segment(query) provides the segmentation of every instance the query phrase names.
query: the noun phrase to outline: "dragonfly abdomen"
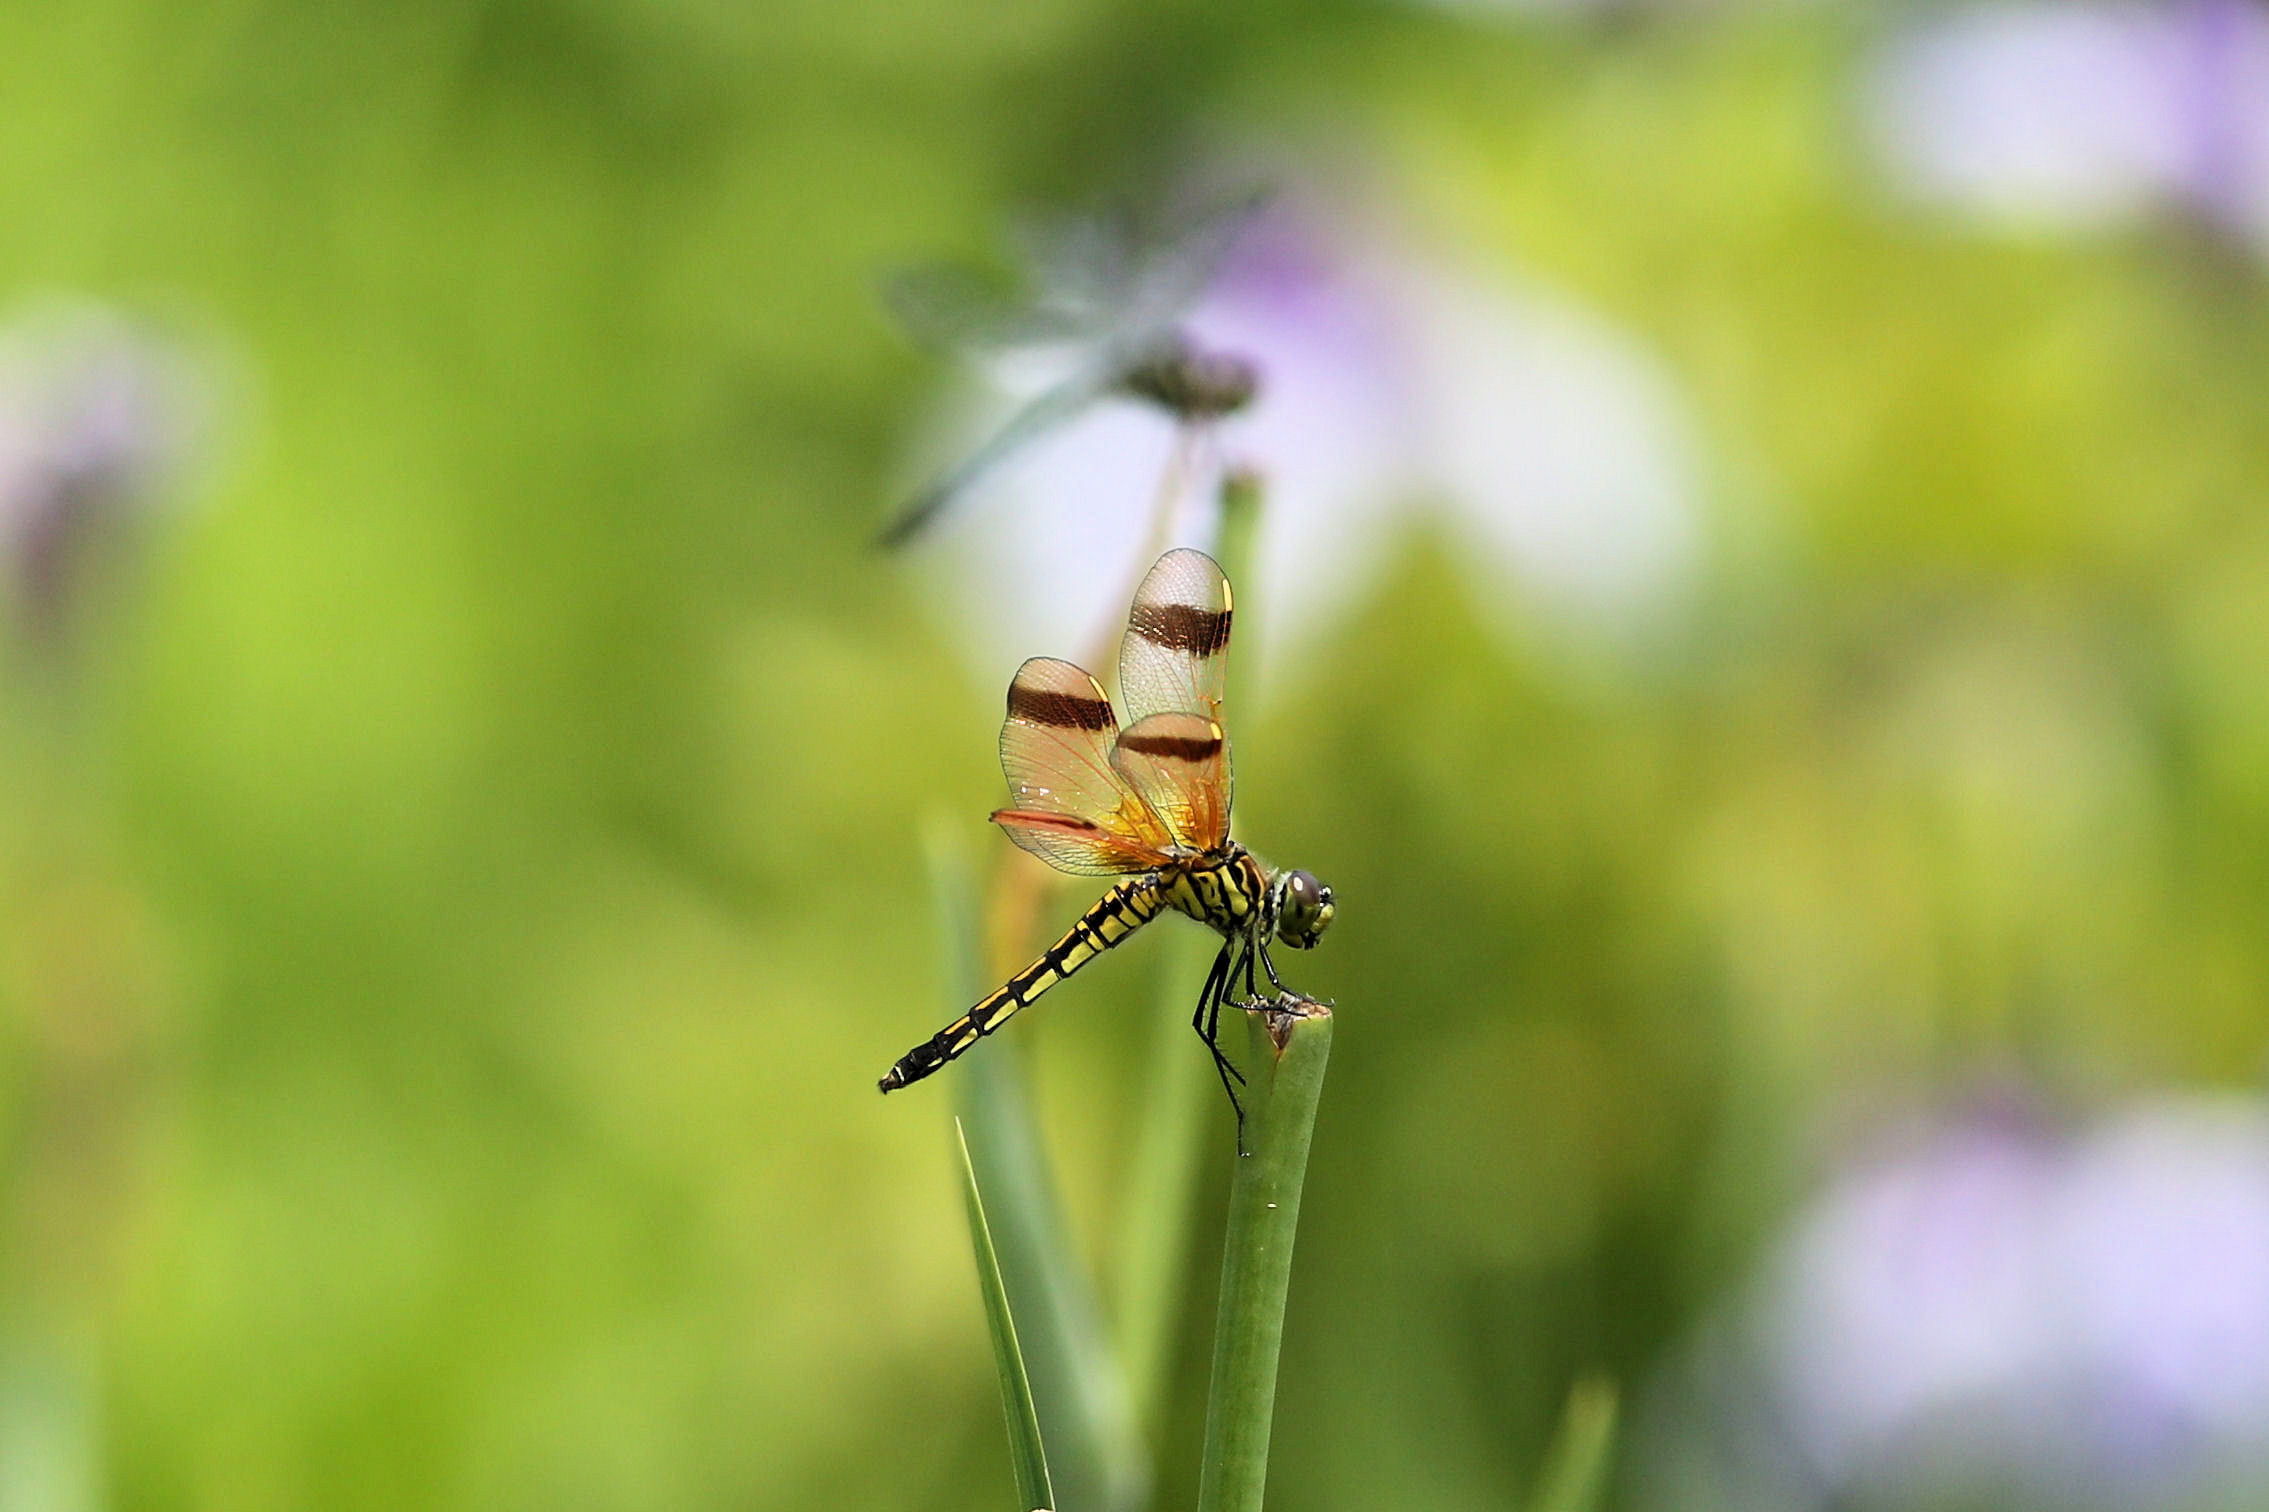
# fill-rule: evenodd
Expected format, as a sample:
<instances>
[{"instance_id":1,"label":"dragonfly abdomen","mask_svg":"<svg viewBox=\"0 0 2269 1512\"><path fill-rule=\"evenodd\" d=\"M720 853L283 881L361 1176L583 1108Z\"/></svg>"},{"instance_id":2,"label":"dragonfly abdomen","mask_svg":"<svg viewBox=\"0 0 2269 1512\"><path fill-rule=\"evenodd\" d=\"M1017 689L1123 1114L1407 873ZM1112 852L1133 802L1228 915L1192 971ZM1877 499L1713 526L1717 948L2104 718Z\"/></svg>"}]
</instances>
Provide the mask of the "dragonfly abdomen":
<instances>
[{"instance_id":1,"label":"dragonfly abdomen","mask_svg":"<svg viewBox=\"0 0 2269 1512\"><path fill-rule=\"evenodd\" d=\"M1164 886L1156 876L1144 876L1117 884L1091 905L1054 945L969 1012L902 1057L878 1084L884 1093L906 1086L936 1071L1085 964L1156 917L1165 905Z\"/></svg>"}]
</instances>

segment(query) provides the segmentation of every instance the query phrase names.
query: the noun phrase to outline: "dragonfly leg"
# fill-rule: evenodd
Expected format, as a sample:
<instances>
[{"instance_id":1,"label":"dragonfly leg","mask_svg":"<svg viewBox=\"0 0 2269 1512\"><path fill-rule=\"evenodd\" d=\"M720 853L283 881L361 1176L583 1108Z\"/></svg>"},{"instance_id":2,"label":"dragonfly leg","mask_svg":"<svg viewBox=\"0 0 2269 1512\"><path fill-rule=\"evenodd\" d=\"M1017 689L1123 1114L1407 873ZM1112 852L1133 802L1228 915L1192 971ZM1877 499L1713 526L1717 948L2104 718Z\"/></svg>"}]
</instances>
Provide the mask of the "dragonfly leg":
<instances>
[{"instance_id":1,"label":"dragonfly leg","mask_svg":"<svg viewBox=\"0 0 2269 1512\"><path fill-rule=\"evenodd\" d=\"M1234 942L1224 944L1209 973L1192 1020L1192 1026L1208 1049L1238 1122L1240 1151L1242 1147L1243 1110L1234 1086L1245 1078L1225 1056L1218 1045L1219 1010L1235 972Z\"/></svg>"},{"instance_id":2,"label":"dragonfly leg","mask_svg":"<svg viewBox=\"0 0 2269 1512\"><path fill-rule=\"evenodd\" d=\"M1247 999L1254 1003L1261 1001L1254 969L1255 959L1280 997L1289 991L1281 979L1264 942L1256 938L1247 942L1243 965Z\"/></svg>"},{"instance_id":3,"label":"dragonfly leg","mask_svg":"<svg viewBox=\"0 0 2269 1512\"><path fill-rule=\"evenodd\" d=\"M1272 985L1281 996L1289 991L1281 980L1266 947L1262 946L1256 950L1266 974ZM1252 984L1248 969L1248 990L1257 993Z\"/></svg>"},{"instance_id":4,"label":"dragonfly leg","mask_svg":"<svg viewBox=\"0 0 2269 1512\"><path fill-rule=\"evenodd\" d=\"M1241 1086L1246 1080L1243 1073L1223 1056L1218 1047L1218 1026L1220 1010L1233 984L1237 968L1232 958L1233 944L1225 944L1215 963L1214 975L1209 977L1207 994L1201 995L1200 1008L1201 1024L1194 1022L1226 1080L1232 1077ZM1233 1090L1230 1097L1234 1105L1236 1099Z\"/></svg>"}]
</instances>

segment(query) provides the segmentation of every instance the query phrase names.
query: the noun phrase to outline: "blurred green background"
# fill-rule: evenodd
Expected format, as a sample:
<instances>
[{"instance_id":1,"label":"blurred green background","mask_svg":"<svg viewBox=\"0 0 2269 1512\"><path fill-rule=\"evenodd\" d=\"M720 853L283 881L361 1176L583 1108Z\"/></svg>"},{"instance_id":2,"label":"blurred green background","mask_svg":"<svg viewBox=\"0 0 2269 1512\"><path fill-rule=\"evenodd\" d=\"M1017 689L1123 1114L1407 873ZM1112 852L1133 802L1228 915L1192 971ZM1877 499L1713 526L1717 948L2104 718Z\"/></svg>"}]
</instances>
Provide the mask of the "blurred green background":
<instances>
[{"instance_id":1,"label":"blurred green background","mask_svg":"<svg viewBox=\"0 0 2269 1512\"><path fill-rule=\"evenodd\" d=\"M195 330L228 374L208 464L131 581L87 625L67 693L18 649L0 703L0 1498L11 1509L1005 1507L1009 1474L939 1094L877 1099L873 1078L945 1015L921 836L941 813L990 859L998 678L972 672L870 537L940 371L882 318L874 279L910 257L993 249L1009 215L1159 173L1193 140L1331 136L1360 148L1434 233L1581 301L1664 358L1710 457L1706 514L1723 552L1667 656L1592 666L1503 634L1429 528L1404 533L1382 587L1283 658L1280 695L1240 723L1240 835L1337 886L1340 923L1296 979L1341 1004L1288 1324L1273 1506L1502 1508L1526 1494L1571 1381L1603 1371L1639 1395L1868 1111L2004 1075L2078 1110L2151 1086L2250 1086L2262 1072L2269 959L2269 533L2261 517L2265 288L2247 255L2172 217L2093 237L1982 235L1896 204L1853 125L1854 80L1884 15L1855 5L1474 20L1413 7L463 0L76 4L0 9L0 298L88 295ZM1070 1209L1104 1276L1161 950L1138 941L985 1051L1028 1058ZM1229 1127L1216 1115L1173 1412L1159 1430L1161 1506L1190 1500Z\"/></svg>"}]
</instances>

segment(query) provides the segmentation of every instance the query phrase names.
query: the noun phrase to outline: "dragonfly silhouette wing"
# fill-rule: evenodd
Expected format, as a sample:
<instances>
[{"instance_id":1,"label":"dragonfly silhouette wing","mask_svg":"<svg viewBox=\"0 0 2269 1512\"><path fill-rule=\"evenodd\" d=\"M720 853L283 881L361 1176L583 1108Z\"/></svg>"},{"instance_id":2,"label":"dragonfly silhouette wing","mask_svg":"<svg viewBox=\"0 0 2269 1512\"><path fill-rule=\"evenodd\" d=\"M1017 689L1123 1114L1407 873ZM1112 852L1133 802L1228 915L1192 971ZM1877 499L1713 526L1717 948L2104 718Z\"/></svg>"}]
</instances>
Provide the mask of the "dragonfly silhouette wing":
<instances>
[{"instance_id":1,"label":"dragonfly silhouette wing","mask_svg":"<svg viewBox=\"0 0 2269 1512\"><path fill-rule=\"evenodd\" d=\"M1226 737L1219 721L1199 714L1172 712L1151 714L1119 734L1112 753L1112 763L1153 812L1161 818L1177 842L1191 851L1211 851L1227 840L1230 824L1232 770Z\"/></svg>"},{"instance_id":2,"label":"dragonfly silhouette wing","mask_svg":"<svg viewBox=\"0 0 2269 1512\"><path fill-rule=\"evenodd\" d=\"M1072 663L1052 658L1027 660L1012 680L999 747L1012 802L992 816L1014 842L1061 870L1083 874L1131 873L1155 869L1173 859L1175 835L1112 759L1120 731L1110 701L1094 677Z\"/></svg>"},{"instance_id":3,"label":"dragonfly silhouette wing","mask_svg":"<svg viewBox=\"0 0 2269 1512\"><path fill-rule=\"evenodd\" d=\"M898 549L922 533L974 483L1025 445L1080 414L1109 390L1110 375L1091 367L1040 393L1017 411L969 455L951 467L908 502L878 536L878 544L887 549Z\"/></svg>"},{"instance_id":4,"label":"dragonfly silhouette wing","mask_svg":"<svg viewBox=\"0 0 2269 1512\"><path fill-rule=\"evenodd\" d=\"M1099 335L1094 314L1029 296L958 264L939 263L900 269L886 276L879 287L882 301L899 325L920 344L949 355L958 356L1090 341Z\"/></svg>"},{"instance_id":5,"label":"dragonfly silhouette wing","mask_svg":"<svg viewBox=\"0 0 2269 1512\"><path fill-rule=\"evenodd\" d=\"M1143 251L1136 216L1127 203L1105 199L1072 212L1019 218L1010 226L1011 239L1023 264L1031 269L1049 298L1107 319L1122 312Z\"/></svg>"},{"instance_id":6,"label":"dragonfly silhouette wing","mask_svg":"<svg viewBox=\"0 0 2269 1512\"><path fill-rule=\"evenodd\" d=\"M1233 614L1231 588L1219 565L1202 552L1184 547L1164 554L1145 577L1133 601L1121 650L1120 687L1129 720L1139 722L1158 713L1186 713L1220 721Z\"/></svg>"},{"instance_id":7,"label":"dragonfly silhouette wing","mask_svg":"<svg viewBox=\"0 0 2269 1512\"><path fill-rule=\"evenodd\" d=\"M1146 352L1197 300L1218 271L1224 257L1271 197L1265 190L1249 190L1160 206L1109 199L1081 213L1019 227L1018 244L1048 295L1073 310L1093 312L1096 330L1110 329L1118 351Z\"/></svg>"},{"instance_id":8,"label":"dragonfly silhouette wing","mask_svg":"<svg viewBox=\"0 0 2269 1512\"><path fill-rule=\"evenodd\" d=\"M1179 207L1178 212L1157 218L1143 231L1127 293L1126 329L1157 331L1175 324L1196 303L1220 271L1222 263L1273 197L1268 190L1255 188Z\"/></svg>"}]
</instances>

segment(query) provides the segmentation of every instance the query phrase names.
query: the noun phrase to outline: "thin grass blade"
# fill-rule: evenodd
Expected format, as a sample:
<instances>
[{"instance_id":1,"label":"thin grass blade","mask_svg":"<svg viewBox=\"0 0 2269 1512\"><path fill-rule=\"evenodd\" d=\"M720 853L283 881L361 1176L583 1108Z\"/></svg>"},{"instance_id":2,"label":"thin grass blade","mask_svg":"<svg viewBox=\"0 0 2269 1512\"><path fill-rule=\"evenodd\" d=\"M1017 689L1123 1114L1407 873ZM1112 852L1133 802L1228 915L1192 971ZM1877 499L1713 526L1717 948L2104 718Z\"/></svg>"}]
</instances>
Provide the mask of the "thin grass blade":
<instances>
[{"instance_id":1,"label":"thin grass blade","mask_svg":"<svg viewBox=\"0 0 2269 1512\"><path fill-rule=\"evenodd\" d=\"M1014 1047L990 1043L961 1063L960 1096L973 1163L993 1200L994 1233L1007 1288L1023 1326L1024 1352L1062 1506L1068 1512L1130 1512L1141 1505L1148 1483L1148 1456L1133 1419L1118 1358L1110 1349L1095 1288L1072 1243L1055 1191Z\"/></svg>"},{"instance_id":2,"label":"thin grass blade","mask_svg":"<svg viewBox=\"0 0 2269 1512\"><path fill-rule=\"evenodd\" d=\"M1058 1500L1050 1505L1068 1512L1131 1512L1141 1504L1149 1482L1147 1453L1130 1410L1119 1360L1109 1346L1096 1293L1065 1226L1013 1042L989 1041L954 1066L954 1079L971 1165L987 1197L989 1226L1007 1298L1018 1323L1021 1351ZM948 943L951 1013L959 1014L991 984L980 981L977 894L963 853L947 832L934 832L930 848L933 876Z\"/></svg>"},{"instance_id":3,"label":"thin grass blade","mask_svg":"<svg viewBox=\"0 0 2269 1512\"><path fill-rule=\"evenodd\" d=\"M999 1377L1020 1512L1056 1507L1035 1405L978 1182L960 1119L955 1126L974 1255Z\"/></svg>"}]
</instances>

